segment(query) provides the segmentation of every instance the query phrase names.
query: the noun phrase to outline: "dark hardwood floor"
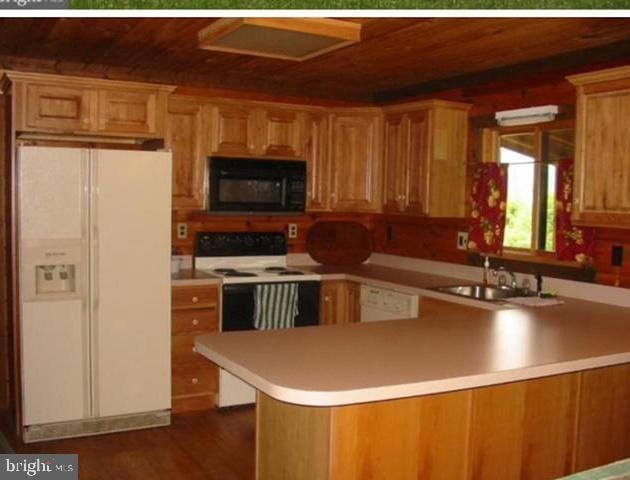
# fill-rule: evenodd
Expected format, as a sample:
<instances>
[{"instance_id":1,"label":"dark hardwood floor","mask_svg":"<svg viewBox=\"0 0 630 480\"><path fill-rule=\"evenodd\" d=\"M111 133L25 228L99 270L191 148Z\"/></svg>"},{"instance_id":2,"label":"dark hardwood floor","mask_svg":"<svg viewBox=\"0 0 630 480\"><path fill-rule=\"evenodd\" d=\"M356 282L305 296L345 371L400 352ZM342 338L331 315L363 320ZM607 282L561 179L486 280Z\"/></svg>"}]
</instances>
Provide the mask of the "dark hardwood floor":
<instances>
[{"instance_id":1,"label":"dark hardwood floor","mask_svg":"<svg viewBox=\"0 0 630 480\"><path fill-rule=\"evenodd\" d=\"M255 467L255 409L247 407L224 411L215 411L174 415L171 426L144 430L23 445L18 449L20 453L77 453L79 457L79 472L81 480L144 480L148 479L191 480L254 480Z\"/></svg>"}]
</instances>

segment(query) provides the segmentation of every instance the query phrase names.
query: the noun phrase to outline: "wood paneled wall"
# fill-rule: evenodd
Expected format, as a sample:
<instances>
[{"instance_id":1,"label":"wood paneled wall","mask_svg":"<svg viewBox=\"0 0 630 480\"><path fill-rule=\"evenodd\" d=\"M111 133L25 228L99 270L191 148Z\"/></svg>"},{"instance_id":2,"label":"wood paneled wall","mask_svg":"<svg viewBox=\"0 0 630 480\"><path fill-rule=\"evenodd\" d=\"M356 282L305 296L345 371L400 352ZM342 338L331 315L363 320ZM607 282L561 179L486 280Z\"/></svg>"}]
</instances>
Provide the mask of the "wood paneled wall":
<instances>
[{"instance_id":1,"label":"wood paneled wall","mask_svg":"<svg viewBox=\"0 0 630 480\"><path fill-rule=\"evenodd\" d=\"M196 233L202 231L250 231L254 232L273 231L282 231L287 233L289 223L296 223L298 227L298 239L288 239L289 253L306 253L306 241L309 229L315 222L325 220L358 221L372 231L376 225L376 216L372 214L340 213L329 213L325 212L291 216L229 215L208 215L202 212L185 213L181 212L174 212L173 220L172 239L173 247L181 254L192 254L194 250L194 241ZM178 222L185 222L188 226L188 238L184 240L177 239L176 226Z\"/></svg>"}]
</instances>

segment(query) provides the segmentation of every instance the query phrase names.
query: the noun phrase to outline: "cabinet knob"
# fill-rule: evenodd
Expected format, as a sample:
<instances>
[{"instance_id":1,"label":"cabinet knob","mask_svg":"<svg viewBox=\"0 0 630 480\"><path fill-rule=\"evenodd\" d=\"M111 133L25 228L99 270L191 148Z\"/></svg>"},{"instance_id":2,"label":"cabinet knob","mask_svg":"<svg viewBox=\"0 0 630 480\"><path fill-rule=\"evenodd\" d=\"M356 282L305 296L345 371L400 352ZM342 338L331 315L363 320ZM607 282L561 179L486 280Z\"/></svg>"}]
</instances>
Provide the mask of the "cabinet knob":
<instances>
[{"instance_id":1,"label":"cabinet knob","mask_svg":"<svg viewBox=\"0 0 630 480\"><path fill-rule=\"evenodd\" d=\"M191 383L195 385L198 384L198 380L195 376L195 378L192 378Z\"/></svg>"},{"instance_id":2,"label":"cabinet knob","mask_svg":"<svg viewBox=\"0 0 630 480\"><path fill-rule=\"evenodd\" d=\"M192 352L196 353L197 351L195 347L192 347Z\"/></svg>"},{"instance_id":3,"label":"cabinet knob","mask_svg":"<svg viewBox=\"0 0 630 480\"><path fill-rule=\"evenodd\" d=\"M192 321L192 325L195 326L196 326L200 323L199 322L197 319L193 319Z\"/></svg>"},{"instance_id":4,"label":"cabinet knob","mask_svg":"<svg viewBox=\"0 0 630 480\"><path fill-rule=\"evenodd\" d=\"M330 296L326 295L325 297L324 295L324 300L325 302L329 302L330 300Z\"/></svg>"},{"instance_id":5,"label":"cabinet knob","mask_svg":"<svg viewBox=\"0 0 630 480\"><path fill-rule=\"evenodd\" d=\"M198 298L197 296L193 296L192 299L192 303L198 303Z\"/></svg>"}]
</instances>

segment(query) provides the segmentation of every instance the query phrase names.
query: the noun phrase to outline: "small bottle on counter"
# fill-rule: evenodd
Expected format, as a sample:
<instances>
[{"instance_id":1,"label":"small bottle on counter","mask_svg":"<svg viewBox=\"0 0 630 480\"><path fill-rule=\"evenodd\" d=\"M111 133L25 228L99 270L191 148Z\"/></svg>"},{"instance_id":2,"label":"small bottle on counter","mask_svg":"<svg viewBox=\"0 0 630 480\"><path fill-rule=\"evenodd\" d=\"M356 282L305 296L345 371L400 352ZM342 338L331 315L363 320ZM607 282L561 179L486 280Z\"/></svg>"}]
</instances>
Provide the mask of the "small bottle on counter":
<instances>
[{"instance_id":1,"label":"small bottle on counter","mask_svg":"<svg viewBox=\"0 0 630 480\"><path fill-rule=\"evenodd\" d=\"M483 264L484 268L482 282L484 285L488 285L489 281L490 263L489 258L488 256L484 256L484 262Z\"/></svg>"}]
</instances>

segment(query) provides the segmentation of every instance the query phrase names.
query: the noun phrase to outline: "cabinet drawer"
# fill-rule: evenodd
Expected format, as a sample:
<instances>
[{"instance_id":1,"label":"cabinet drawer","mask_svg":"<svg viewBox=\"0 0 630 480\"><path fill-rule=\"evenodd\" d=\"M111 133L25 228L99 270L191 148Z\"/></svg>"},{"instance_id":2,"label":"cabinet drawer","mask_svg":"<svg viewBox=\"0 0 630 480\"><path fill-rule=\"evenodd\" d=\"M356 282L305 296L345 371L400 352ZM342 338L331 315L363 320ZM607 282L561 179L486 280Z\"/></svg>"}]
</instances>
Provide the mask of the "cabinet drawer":
<instances>
[{"instance_id":1,"label":"cabinet drawer","mask_svg":"<svg viewBox=\"0 0 630 480\"><path fill-rule=\"evenodd\" d=\"M200 309L204 308L217 310L218 292L218 287L198 286L186 286L184 287L172 287L172 307L174 310L181 309Z\"/></svg>"},{"instance_id":2,"label":"cabinet drawer","mask_svg":"<svg viewBox=\"0 0 630 480\"><path fill-rule=\"evenodd\" d=\"M172 396L195 394L210 392L216 393L218 389L218 367L206 360L205 364L195 365L181 365L183 366L174 365L172 369Z\"/></svg>"},{"instance_id":3,"label":"cabinet drawer","mask_svg":"<svg viewBox=\"0 0 630 480\"><path fill-rule=\"evenodd\" d=\"M204 333L204 332L199 331L184 334L174 335L172 337L172 365L197 364L201 364L208 361L207 359L196 352L194 345L195 337Z\"/></svg>"},{"instance_id":4,"label":"cabinet drawer","mask_svg":"<svg viewBox=\"0 0 630 480\"><path fill-rule=\"evenodd\" d=\"M191 309L187 310L172 311L172 333L175 334L187 333L195 331L215 331L218 327L218 314L217 309Z\"/></svg>"}]
</instances>

